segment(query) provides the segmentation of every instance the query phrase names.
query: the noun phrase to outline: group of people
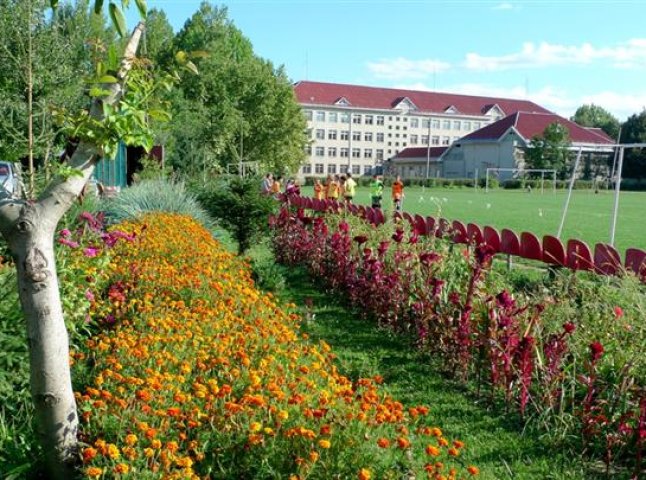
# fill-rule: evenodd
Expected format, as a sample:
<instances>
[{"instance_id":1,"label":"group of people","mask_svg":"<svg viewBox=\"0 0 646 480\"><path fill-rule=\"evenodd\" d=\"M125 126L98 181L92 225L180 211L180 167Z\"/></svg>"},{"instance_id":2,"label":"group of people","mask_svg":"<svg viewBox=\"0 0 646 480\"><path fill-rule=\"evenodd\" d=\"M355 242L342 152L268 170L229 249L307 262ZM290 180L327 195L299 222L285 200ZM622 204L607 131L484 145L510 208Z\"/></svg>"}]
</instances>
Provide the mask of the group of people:
<instances>
[{"instance_id":1,"label":"group of people","mask_svg":"<svg viewBox=\"0 0 646 480\"><path fill-rule=\"evenodd\" d=\"M317 199L332 199L337 200L340 198L344 199L348 203L352 202L356 192L357 182L352 178L352 174L348 172L346 175L329 175L323 185L318 178L314 183L314 197Z\"/></svg>"},{"instance_id":2,"label":"group of people","mask_svg":"<svg viewBox=\"0 0 646 480\"><path fill-rule=\"evenodd\" d=\"M282 193L289 195L300 195L300 187L296 180L291 178L286 181L284 193L282 189L282 177L278 176L274 177L272 173L267 173L263 179L261 185L261 192L266 195L272 195L277 196Z\"/></svg>"}]
</instances>

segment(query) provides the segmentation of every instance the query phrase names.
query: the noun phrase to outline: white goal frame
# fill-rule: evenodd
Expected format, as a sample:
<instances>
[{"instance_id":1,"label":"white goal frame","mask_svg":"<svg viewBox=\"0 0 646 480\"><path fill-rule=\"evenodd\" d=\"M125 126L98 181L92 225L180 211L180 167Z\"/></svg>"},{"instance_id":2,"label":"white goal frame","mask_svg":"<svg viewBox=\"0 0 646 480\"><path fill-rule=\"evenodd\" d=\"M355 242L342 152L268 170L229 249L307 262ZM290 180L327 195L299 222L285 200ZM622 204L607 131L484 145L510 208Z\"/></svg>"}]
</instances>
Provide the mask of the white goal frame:
<instances>
[{"instance_id":1,"label":"white goal frame","mask_svg":"<svg viewBox=\"0 0 646 480\"><path fill-rule=\"evenodd\" d=\"M534 169L512 168L499 168L493 167L486 169L485 192L488 193L489 191L489 182L490 172L502 172L504 171L518 173L541 173L541 193L544 193L544 188L545 174L547 173L551 174L552 178L552 187L553 193L556 193L556 170L552 169Z\"/></svg>"}]
</instances>

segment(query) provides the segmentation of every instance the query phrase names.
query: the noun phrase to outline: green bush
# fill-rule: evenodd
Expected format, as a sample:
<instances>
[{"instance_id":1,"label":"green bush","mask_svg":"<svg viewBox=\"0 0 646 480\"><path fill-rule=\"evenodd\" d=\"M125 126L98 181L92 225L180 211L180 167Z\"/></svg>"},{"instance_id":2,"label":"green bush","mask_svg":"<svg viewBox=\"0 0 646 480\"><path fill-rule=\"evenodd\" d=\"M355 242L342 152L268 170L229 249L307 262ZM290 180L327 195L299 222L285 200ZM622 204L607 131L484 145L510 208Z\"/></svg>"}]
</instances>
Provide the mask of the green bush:
<instances>
[{"instance_id":1,"label":"green bush","mask_svg":"<svg viewBox=\"0 0 646 480\"><path fill-rule=\"evenodd\" d=\"M267 231L267 217L277 209L277 202L273 197L264 195L260 191L261 179L256 177L241 178L234 177L232 178L222 178L204 187L200 187L197 193L198 199L211 216L218 220L223 227L228 230L238 245L238 253L243 254L260 235Z\"/></svg>"},{"instance_id":2,"label":"green bush","mask_svg":"<svg viewBox=\"0 0 646 480\"><path fill-rule=\"evenodd\" d=\"M148 180L129 188L125 189L116 197L106 201L103 208L109 220L116 223L124 220L137 218L146 213L153 212L159 212L176 213L190 216L211 230L214 224L208 214L200 205L196 197L187 191L183 183L159 179L160 180Z\"/></svg>"}]
</instances>

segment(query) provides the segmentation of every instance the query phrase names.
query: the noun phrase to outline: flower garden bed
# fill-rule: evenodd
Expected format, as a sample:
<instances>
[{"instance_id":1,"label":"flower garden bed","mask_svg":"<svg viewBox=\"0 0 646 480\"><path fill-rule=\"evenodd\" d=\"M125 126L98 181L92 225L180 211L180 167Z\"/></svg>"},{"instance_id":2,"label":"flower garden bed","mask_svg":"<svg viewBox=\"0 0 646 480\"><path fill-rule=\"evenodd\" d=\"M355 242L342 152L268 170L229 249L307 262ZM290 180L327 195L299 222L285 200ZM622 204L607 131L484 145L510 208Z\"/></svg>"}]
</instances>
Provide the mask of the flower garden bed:
<instances>
[{"instance_id":1,"label":"flower garden bed","mask_svg":"<svg viewBox=\"0 0 646 480\"><path fill-rule=\"evenodd\" d=\"M618 466L626 477L637 478L641 474L643 449L646 436L646 396L644 392L643 323L640 305L611 306L617 298L628 303L631 299L607 285L568 285L562 298L549 291L531 298L511 293L504 277L491 273L490 264L492 253L486 246L470 250L436 238L419 236L414 230L407 231L407 222L376 227L349 215L307 216L303 210L284 210L273 221L275 255L282 263L305 265L313 276L335 291L341 293L365 316L376 319L379 325L414 335L420 348L442 359L446 372L473 385L479 394L502 399L515 408L523 418L534 420L565 438L582 438L579 445L583 450L602 456L608 473ZM628 320L623 309L632 309Z\"/></svg>"},{"instance_id":2,"label":"flower garden bed","mask_svg":"<svg viewBox=\"0 0 646 480\"><path fill-rule=\"evenodd\" d=\"M463 478L477 474L477 468L464 463L463 443L443 436L440 429L428 423L428 406L405 406L384 394L379 385L381 378L348 379L335 370L331 348L323 342L314 346L299 330L299 318L253 286L248 266L222 249L209 232L187 217L157 214L138 222L120 224L124 239L110 249L76 249L73 262L78 273L85 269L81 291L90 304L91 328L99 330L72 354L76 378L80 378L77 398L82 419L83 473L90 478L128 477L133 478L402 478L405 474L437 478Z\"/></svg>"}]
</instances>

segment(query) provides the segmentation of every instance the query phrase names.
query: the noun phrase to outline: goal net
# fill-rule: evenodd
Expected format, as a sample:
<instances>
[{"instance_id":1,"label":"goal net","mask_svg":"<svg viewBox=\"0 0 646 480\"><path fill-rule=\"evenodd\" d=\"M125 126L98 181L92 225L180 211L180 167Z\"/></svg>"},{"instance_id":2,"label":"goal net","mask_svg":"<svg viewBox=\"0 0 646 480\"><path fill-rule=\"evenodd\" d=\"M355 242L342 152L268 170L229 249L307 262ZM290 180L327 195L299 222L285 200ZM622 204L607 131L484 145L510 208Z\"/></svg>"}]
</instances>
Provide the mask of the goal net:
<instances>
[{"instance_id":1,"label":"goal net","mask_svg":"<svg viewBox=\"0 0 646 480\"><path fill-rule=\"evenodd\" d=\"M556 193L556 170L552 169L533 169L511 168L486 168L485 189L486 193L493 185L495 180L496 183L503 180L510 180L531 181L540 188L541 193L545 193L546 180L551 183L553 193ZM531 188L531 183L528 182L529 188Z\"/></svg>"}]
</instances>

